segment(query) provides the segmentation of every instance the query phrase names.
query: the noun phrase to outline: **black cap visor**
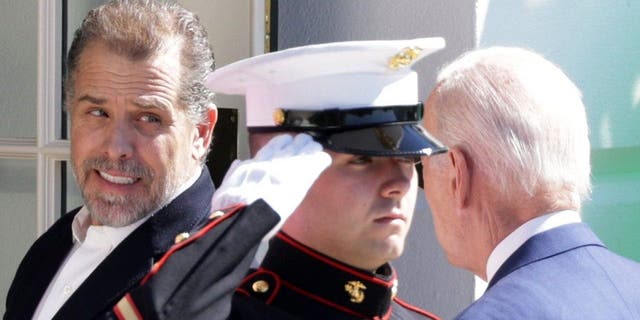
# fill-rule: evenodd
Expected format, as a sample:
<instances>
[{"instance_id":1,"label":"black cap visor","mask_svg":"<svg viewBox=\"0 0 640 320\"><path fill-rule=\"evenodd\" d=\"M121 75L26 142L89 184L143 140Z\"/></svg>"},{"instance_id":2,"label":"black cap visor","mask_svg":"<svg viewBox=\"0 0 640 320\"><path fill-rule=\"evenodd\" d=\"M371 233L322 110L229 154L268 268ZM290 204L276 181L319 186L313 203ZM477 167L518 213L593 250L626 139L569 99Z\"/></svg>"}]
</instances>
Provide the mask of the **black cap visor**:
<instances>
[{"instance_id":1,"label":"black cap visor","mask_svg":"<svg viewBox=\"0 0 640 320\"><path fill-rule=\"evenodd\" d=\"M279 109L274 116L278 125L267 127L249 127L249 131L254 133L265 132L304 132L312 136L327 149L337 152L372 156L427 156L448 151L446 147L419 125L422 118L423 110L422 102L415 105L408 105L377 107L367 107L351 109L298 110L290 109Z\"/></svg>"},{"instance_id":2,"label":"black cap visor","mask_svg":"<svg viewBox=\"0 0 640 320\"><path fill-rule=\"evenodd\" d=\"M327 149L338 152L374 156L428 156L439 153L446 152L447 148L419 125L414 123L406 123L404 124L391 124L380 126L362 128L340 131L313 131L307 132L312 136Z\"/></svg>"}]
</instances>

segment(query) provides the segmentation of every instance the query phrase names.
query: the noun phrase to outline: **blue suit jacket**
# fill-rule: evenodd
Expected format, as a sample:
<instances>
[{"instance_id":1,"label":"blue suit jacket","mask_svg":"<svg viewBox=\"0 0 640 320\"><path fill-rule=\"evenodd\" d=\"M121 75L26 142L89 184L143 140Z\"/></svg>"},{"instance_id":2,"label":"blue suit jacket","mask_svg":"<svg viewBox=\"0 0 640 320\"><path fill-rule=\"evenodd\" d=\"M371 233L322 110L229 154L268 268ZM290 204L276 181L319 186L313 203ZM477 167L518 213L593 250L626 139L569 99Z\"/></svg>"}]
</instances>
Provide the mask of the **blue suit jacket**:
<instances>
[{"instance_id":1,"label":"blue suit jacket","mask_svg":"<svg viewBox=\"0 0 640 320\"><path fill-rule=\"evenodd\" d=\"M496 273L484 295L460 314L456 319L640 319L640 264L620 256L608 250L585 223L566 225L538 234L528 240L509 257Z\"/></svg>"}]
</instances>

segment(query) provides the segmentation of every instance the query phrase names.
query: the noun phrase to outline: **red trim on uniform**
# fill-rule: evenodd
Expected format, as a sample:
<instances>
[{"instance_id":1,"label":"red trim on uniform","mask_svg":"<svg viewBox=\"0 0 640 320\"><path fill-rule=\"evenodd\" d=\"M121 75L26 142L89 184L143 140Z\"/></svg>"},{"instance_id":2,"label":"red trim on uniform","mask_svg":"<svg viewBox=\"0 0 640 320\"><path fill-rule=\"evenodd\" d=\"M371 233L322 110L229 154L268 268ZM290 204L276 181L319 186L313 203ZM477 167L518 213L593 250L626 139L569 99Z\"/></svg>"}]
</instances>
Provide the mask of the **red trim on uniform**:
<instances>
[{"instance_id":1,"label":"red trim on uniform","mask_svg":"<svg viewBox=\"0 0 640 320\"><path fill-rule=\"evenodd\" d=\"M269 274L273 276L275 280L275 287L269 298L267 299L266 303L268 304L272 304L274 299L275 299L281 288L282 283L281 280L277 274L268 270L266 270L261 268L258 270L262 273L266 273Z\"/></svg>"},{"instance_id":2,"label":"red trim on uniform","mask_svg":"<svg viewBox=\"0 0 640 320\"><path fill-rule=\"evenodd\" d=\"M366 316L347 308L318 296L308 292L304 290L294 286L282 279L282 284L291 290L299 294L307 297L313 300L315 300L323 304L334 308L340 310L344 312L363 319L367 319Z\"/></svg>"},{"instance_id":3,"label":"red trim on uniform","mask_svg":"<svg viewBox=\"0 0 640 320\"><path fill-rule=\"evenodd\" d=\"M229 211L222 216L207 224L195 234L191 236L187 239L179 243L173 245L163 256L159 261L154 264L150 272L141 280L140 285L144 284L161 269L166 262L172 254L200 238L208 232L213 228L232 216L245 206L244 204L239 204L227 208L220 211Z\"/></svg>"},{"instance_id":4,"label":"red trim on uniform","mask_svg":"<svg viewBox=\"0 0 640 320\"><path fill-rule=\"evenodd\" d=\"M298 242L283 232L280 232L275 235L282 240L293 246L297 249L325 263L330 265L335 268L351 274L364 280L376 283L389 288L393 286L393 281L396 277L395 270L393 270L393 274L390 281L385 281L370 275L359 272L353 269L342 264L337 263L331 259L319 254L315 251L311 250Z\"/></svg>"},{"instance_id":5,"label":"red trim on uniform","mask_svg":"<svg viewBox=\"0 0 640 320\"><path fill-rule=\"evenodd\" d=\"M400 305L405 308L422 315L434 320L439 320L441 319L437 316L429 312L418 307L412 305L396 297L393 300Z\"/></svg>"},{"instance_id":6,"label":"red trim on uniform","mask_svg":"<svg viewBox=\"0 0 640 320\"><path fill-rule=\"evenodd\" d=\"M243 290L245 289L238 287L240 288L236 288L235 291L236 293L241 294L248 297L250 296L250 294L247 290Z\"/></svg>"},{"instance_id":7,"label":"red trim on uniform","mask_svg":"<svg viewBox=\"0 0 640 320\"><path fill-rule=\"evenodd\" d=\"M381 318L379 319L383 320L387 320L391 319L392 312L393 306L392 304L388 309L386 314Z\"/></svg>"},{"instance_id":8,"label":"red trim on uniform","mask_svg":"<svg viewBox=\"0 0 640 320\"><path fill-rule=\"evenodd\" d=\"M121 312L117 306L114 306L113 310L115 315L118 320L125 320L125 318L123 314Z\"/></svg>"}]
</instances>

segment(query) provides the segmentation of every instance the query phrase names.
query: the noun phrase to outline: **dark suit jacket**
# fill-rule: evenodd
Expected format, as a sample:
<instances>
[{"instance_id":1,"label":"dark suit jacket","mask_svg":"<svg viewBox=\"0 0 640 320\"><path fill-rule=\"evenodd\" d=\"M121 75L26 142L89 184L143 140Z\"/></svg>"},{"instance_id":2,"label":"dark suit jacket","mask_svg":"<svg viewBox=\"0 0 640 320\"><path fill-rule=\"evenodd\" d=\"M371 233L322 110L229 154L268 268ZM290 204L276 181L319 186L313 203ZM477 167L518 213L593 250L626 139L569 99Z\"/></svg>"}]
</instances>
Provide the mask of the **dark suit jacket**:
<instances>
[{"instance_id":1,"label":"dark suit jacket","mask_svg":"<svg viewBox=\"0 0 640 320\"><path fill-rule=\"evenodd\" d=\"M620 256L608 250L585 223L566 225L535 235L513 253L498 270L484 295L460 314L457 319L640 319L640 264Z\"/></svg>"},{"instance_id":2,"label":"dark suit jacket","mask_svg":"<svg viewBox=\"0 0 640 320\"><path fill-rule=\"evenodd\" d=\"M207 222L211 211L211 198L215 188L205 167L198 180L190 187L128 236L94 271L59 310L53 319L92 319L108 310L128 291L138 286L142 278L150 271L152 267L173 245L177 234L190 231ZM79 208L62 217L32 245L19 267L7 296L5 319L30 319L50 282L73 245L71 229L71 224ZM218 279L226 279L224 275L233 275L228 281L240 280L248 268L251 258L246 258L247 262L241 263L236 260L226 261L223 255L218 260L220 267L212 277ZM235 227L234 232L220 232L216 234L222 241L230 234L237 233L248 235L256 234L258 238L268 231L269 226L255 226L245 223ZM244 254L253 256L249 249L242 249ZM230 294L223 290L219 294Z\"/></svg>"}]
</instances>

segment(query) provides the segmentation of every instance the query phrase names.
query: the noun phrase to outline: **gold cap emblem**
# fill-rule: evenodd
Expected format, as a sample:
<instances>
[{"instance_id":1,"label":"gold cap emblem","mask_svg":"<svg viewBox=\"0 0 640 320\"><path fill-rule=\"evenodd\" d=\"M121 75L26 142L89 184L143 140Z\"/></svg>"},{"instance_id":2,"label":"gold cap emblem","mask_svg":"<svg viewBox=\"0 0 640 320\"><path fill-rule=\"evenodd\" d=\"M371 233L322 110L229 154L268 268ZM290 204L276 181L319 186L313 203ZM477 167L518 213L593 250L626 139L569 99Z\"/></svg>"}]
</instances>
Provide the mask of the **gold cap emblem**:
<instances>
[{"instance_id":1,"label":"gold cap emblem","mask_svg":"<svg viewBox=\"0 0 640 320\"><path fill-rule=\"evenodd\" d=\"M273 117L274 123L278 126L282 125L284 123L285 119L285 113L282 109L278 108L279 109L275 109L273 113Z\"/></svg>"},{"instance_id":2,"label":"gold cap emblem","mask_svg":"<svg viewBox=\"0 0 640 320\"><path fill-rule=\"evenodd\" d=\"M415 46L413 47L409 47L405 48L400 52L395 55L389 59L388 63L388 67L392 70L396 70L400 68L408 65L418 57L420 53L423 49L419 47Z\"/></svg>"},{"instance_id":3,"label":"gold cap emblem","mask_svg":"<svg viewBox=\"0 0 640 320\"><path fill-rule=\"evenodd\" d=\"M350 295L350 301L354 303L360 303L364 301L365 297L364 289L366 291L366 287L362 282L358 281L350 281L346 283L344 287L346 292Z\"/></svg>"}]
</instances>

